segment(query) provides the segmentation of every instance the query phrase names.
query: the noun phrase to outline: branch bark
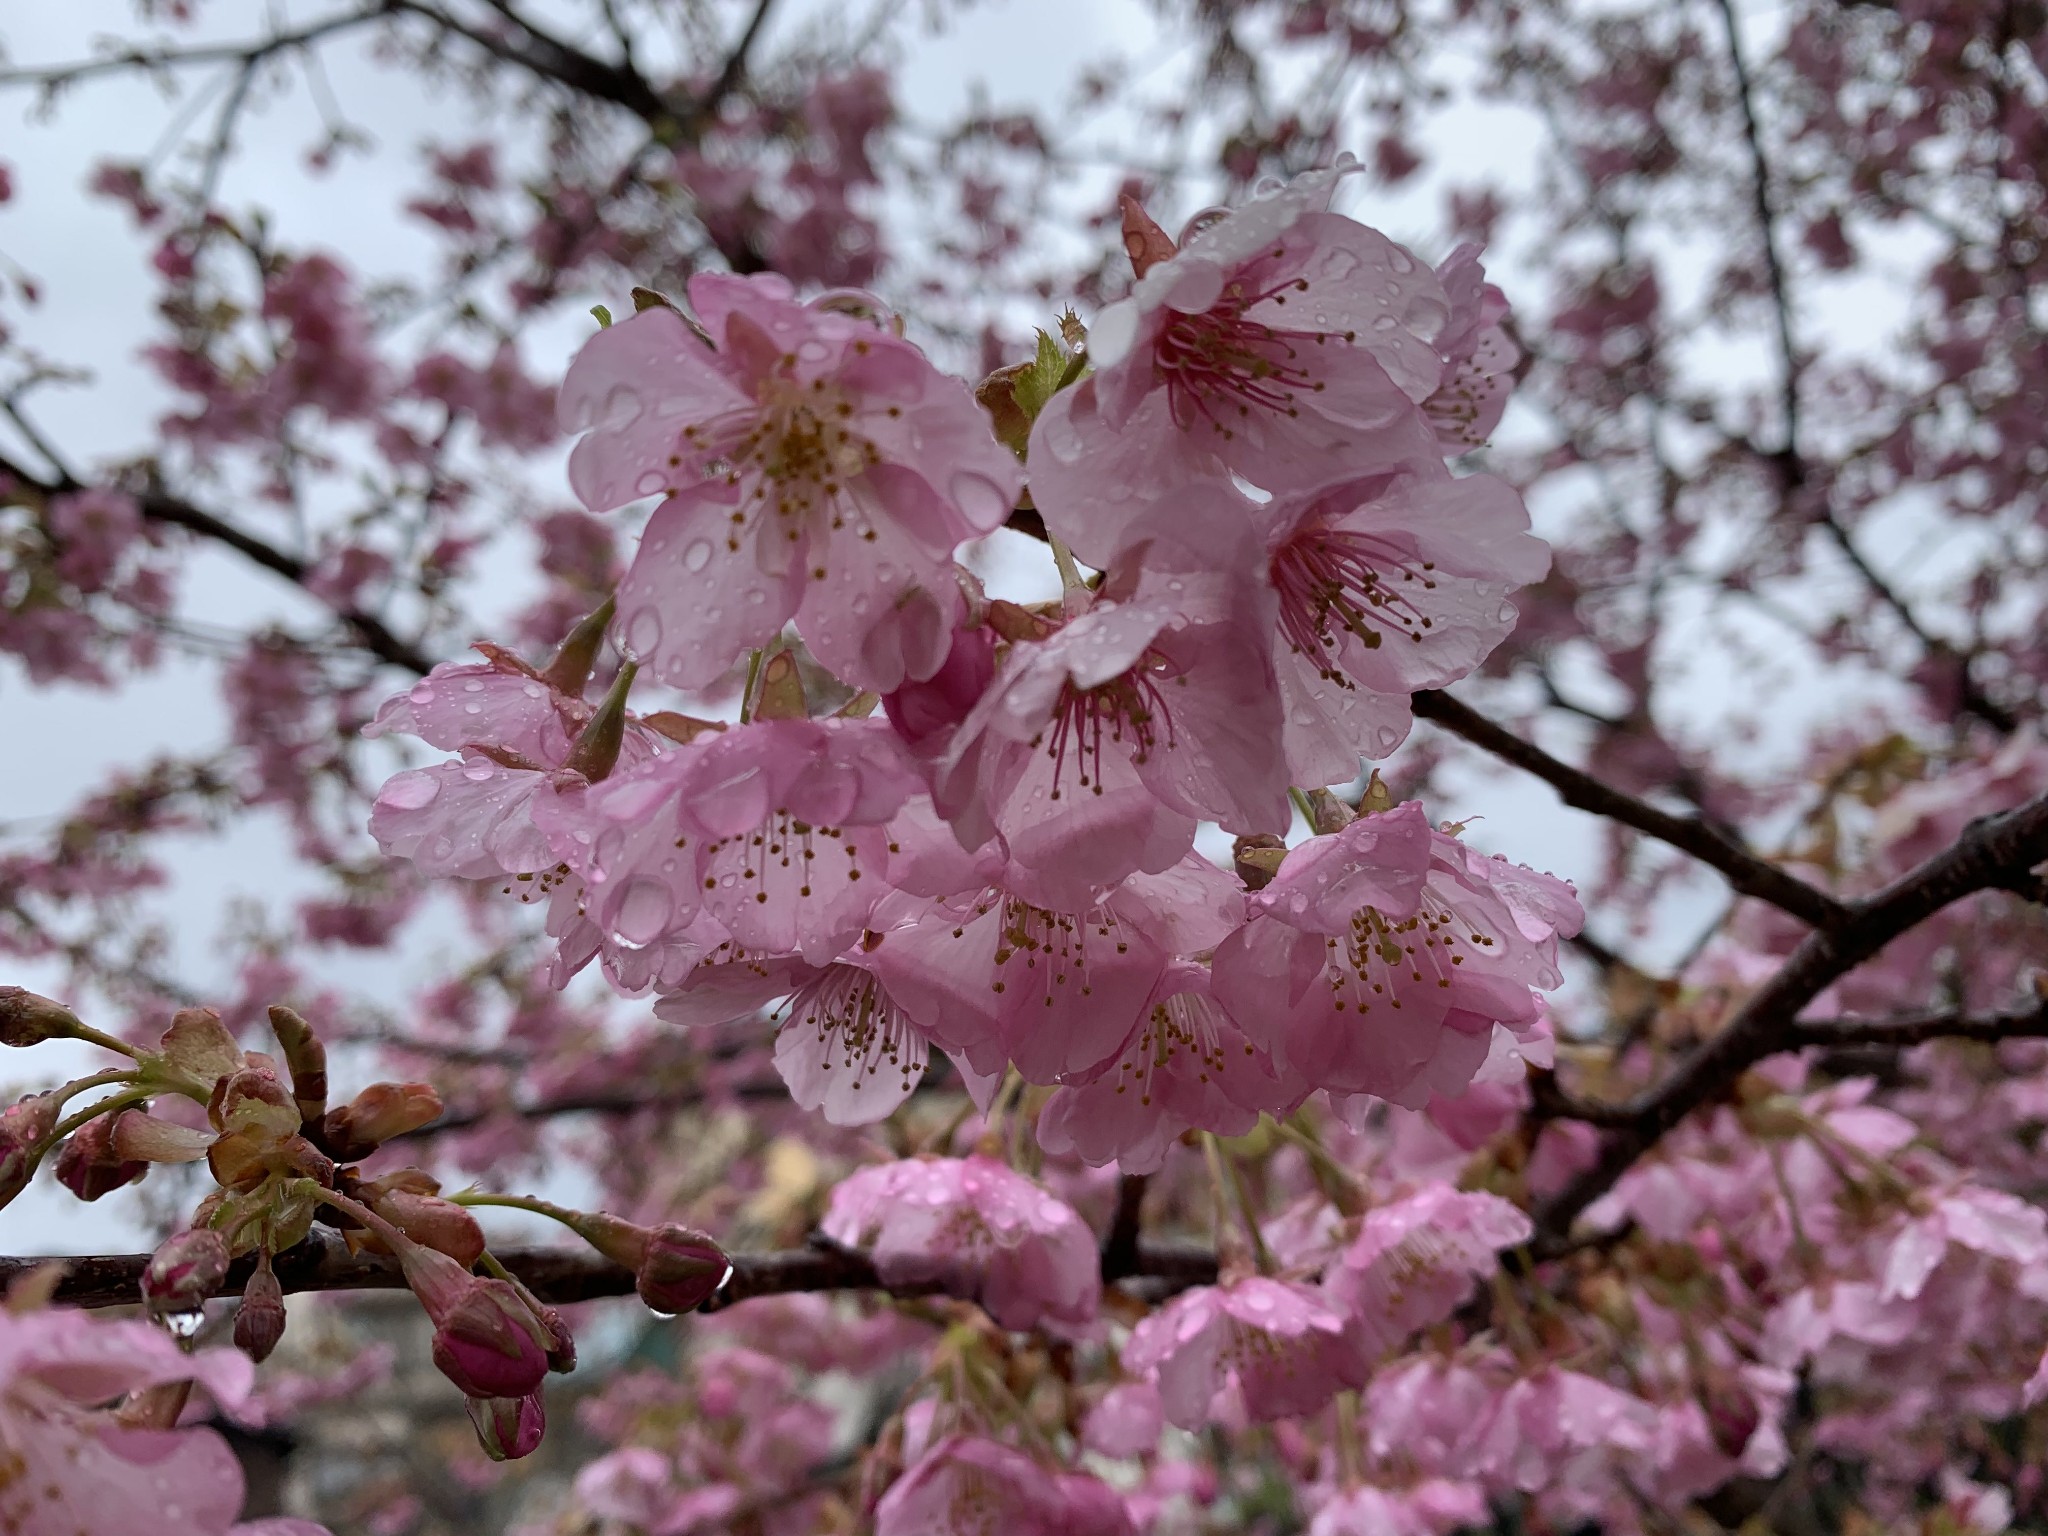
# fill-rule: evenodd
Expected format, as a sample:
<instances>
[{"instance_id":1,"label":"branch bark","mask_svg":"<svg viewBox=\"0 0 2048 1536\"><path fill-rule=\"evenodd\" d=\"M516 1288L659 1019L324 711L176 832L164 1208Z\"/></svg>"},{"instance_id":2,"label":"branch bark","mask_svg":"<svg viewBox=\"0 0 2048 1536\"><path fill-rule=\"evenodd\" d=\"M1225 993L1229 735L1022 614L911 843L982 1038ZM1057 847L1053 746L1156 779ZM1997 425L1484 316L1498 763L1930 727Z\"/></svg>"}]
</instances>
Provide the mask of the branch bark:
<instances>
[{"instance_id":1,"label":"branch bark","mask_svg":"<svg viewBox=\"0 0 2048 1536\"><path fill-rule=\"evenodd\" d=\"M1798 1013L1829 985L1882 950L1890 942L1958 899L1982 891L2024 889L2034 867L2048 859L2048 793L2013 810L1972 822L1957 843L1866 900L1850 905L1846 922L1809 933L1772 978L1742 1006L1725 1028L1654 1088L1623 1106L1606 1107L1586 1118L1614 1126L1594 1164L1535 1212L1539 1256L1554 1253L1567 1242L1572 1222L1642 1156L1697 1107L1722 1098L1747 1068L1764 1057L1812 1043L1840 1043L1815 1034L1821 1021L1799 1022ZM1892 1025L1895 1040L1910 1041L1915 1028L1932 1030L1931 1016Z\"/></svg>"},{"instance_id":2,"label":"branch bark","mask_svg":"<svg viewBox=\"0 0 2048 1536\"><path fill-rule=\"evenodd\" d=\"M832 1246L731 1255L732 1276L705 1310L710 1311L760 1296L797 1292L873 1290L904 1297L938 1294L943 1288L935 1284L885 1286L866 1257ZM586 1250L539 1247L496 1250L496 1257L543 1301L558 1305L633 1294L634 1273ZM317 1232L305 1242L273 1257L272 1267L285 1292L401 1290L405 1283L396 1260L380 1254L351 1254L344 1242ZM53 1299L75 1306L98 1308L135 1304L148 1254L65 1258L0 1257L0 1292L22 1275L51 1262L66 1266ZM1146 1280L1156 1289L1177 1289L1214 1282L1217 1271L1213 1252L1196 1244L1139 1240L1125 1263L1104 1262L1104 1281ZM234 1265L215 1295L240 1295L255 1266L247 1256Z\"/></svg>"},{"instance_id":3,"label":"branch bark","mask_svg":"<svg viewBox=\"0 0 2048 1536\"><path fill-rule=\"evenodd\" d=\"M1614 821L1662 841L1715 869L1739 894L1757 897L1821 930L1842 926L1850 918L1850 909L1835 898L1749 852L1722 831L1697 816L1671 814L1619 791L1513 734L1446 693L1432 690L1414 694L1413 712L1550 784L1568 805Z\"/></svg>"}]
</instances>

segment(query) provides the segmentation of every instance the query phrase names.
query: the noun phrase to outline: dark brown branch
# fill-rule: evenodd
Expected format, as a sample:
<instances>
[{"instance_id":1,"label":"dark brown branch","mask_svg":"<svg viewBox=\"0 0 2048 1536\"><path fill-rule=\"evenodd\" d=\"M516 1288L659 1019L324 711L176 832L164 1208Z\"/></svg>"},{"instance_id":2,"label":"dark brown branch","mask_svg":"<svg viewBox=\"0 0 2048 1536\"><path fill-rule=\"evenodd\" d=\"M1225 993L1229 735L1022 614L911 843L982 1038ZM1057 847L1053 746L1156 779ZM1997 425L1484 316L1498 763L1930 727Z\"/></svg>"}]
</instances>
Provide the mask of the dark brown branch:
<instances>
[{"instance_id":1,"label":"dark brown branch","mask_svg":"<svg viewBox=\"0 0 2048 1536\"><path fill-rule=\"evenodd\" d=\"M879 1290L902 1296L935 1294L935 1285L884 1286L866 1257L833 1246L732 1255L733 1275L707 1311L763 1295L836 1290ZM544 1301L557 1305L632 1294L634 1273L588 1251L563 1248L499 1249L496 1257ZM398 1290L405 1284L396 1260L379 1254L351 1255L342 1241L319 1234L273 1258L273 1269L286 1292ZM55 1292L56 1301L92 1308L134 1304L148 1254L61 1258L0 1258L0 1289L44 1263L62 1263L66 1271ZM1216 1260L1207 1248L1185 1243L1138 1242L1126 1267L1104 1266L1104 1280L1143 1279L1156 1288L1179 1289L1216 1280ZM233 1266L216 1295L239 1295L254 1267L247 1257Z\"/></svg>"},{"instance_id":2,"label":"dark brown branch","mask_svg":"<svg viewBox=\"0 0 2048 1536\"><path fill-rule=\"evenodd\" d=\"M1905 1047L1940 1039L1960 1039L1994 1043L2001 1040L2048 1037L2048 997L2033 1009L2003 1014L1973 1015L1954 1012L1936 1012L1877 1019L1841 1018L1796 1021L1788 1030L1789 1048L1809 1046L1830 1047L1853 1045Z\"/></svg>"},{"instance_id":3,"label":"dark brown branch","mask_svg":"<svg viewBox=\"0 0 2048 1536\"><path fill-rule=\"evenodd\" d=\"M1623 1106L1600 1112L1616 1125L1594 1164L1536 1212L1539 1253L1555 1253L1579 1213L1606 1192L1637 1159L1699 1106L1722 1099L1748 1067L1767 1056L1815 1042L1797 1016L1824 988L1957 899L1989 889L2009 890L2026 883L2034 867L2048 859L2048 793L2014 810L1973 821L1956 843L1870 898L1847 908L1847 921L1809 933L1770 981L1744 1004L1722 1031L1696 1051L1661 1084Z\"/></svg>"},{"instance_id":4,"label":"dark brown branch","mask_svg":"<svg viewBox=\"0 0 2048 1536\"><path fill-rule=\"evenodd\" d=\"M282 52L302 48L327 37L382 19L387 9L381 4L353 10L253 42L152 50L130 49L95 59L66 64L0 70L0 89L24 85L48 89L65 87L96 76L118 72L172 70L228 63L249 67Z\"/></svg>"},{"instance_id":5,"label":"dark brown branch","mask_svg":"<svg viewBox=\"0 0 2048 1536\"><path fill-rule=\"evenodd\" d=\"M1414 695L1414 713L1549 783L1568 805L1611 820L1655 838L1713 867L1738 893L1759 898L1821 929L1839 926L1848 920L1849 909L1831 896L1747 851L1722 831L1697 817L1670 814L1613 788L1504 729L1444 692L1431 690Z\"/></svg>"}]
</instances>

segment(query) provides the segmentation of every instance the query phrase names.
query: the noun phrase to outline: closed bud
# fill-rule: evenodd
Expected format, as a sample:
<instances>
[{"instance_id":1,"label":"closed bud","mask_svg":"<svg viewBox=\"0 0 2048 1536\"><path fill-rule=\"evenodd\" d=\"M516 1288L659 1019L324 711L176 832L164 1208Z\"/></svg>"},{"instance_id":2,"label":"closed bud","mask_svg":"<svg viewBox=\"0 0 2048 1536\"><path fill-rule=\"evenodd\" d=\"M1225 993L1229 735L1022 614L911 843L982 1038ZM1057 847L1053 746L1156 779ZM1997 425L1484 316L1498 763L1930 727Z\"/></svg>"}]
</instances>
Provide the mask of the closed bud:
<instances>
[{"instance_id":1,"label":"closed bud","mask_svg":"<svg viewBox=\"0 0 2048 1536\"><path fill-rule=\"evenodd\" d=\"M480 1446L493 1462L524 1458L537 1448L545 1434L545 1410L539 1389L521 1398L467 1398L467 1409Z\"/></svg>"},{"instance_id":2,"label":"closed bud","mask_svg":"<svg viewBox=\"0 0 2048 1536\"><path fill-rule=\"evenodd\" d=\"M623 744L627 699L637 668L632 661L625 662L573 743L563 768L580 773L589 783L597 783L608 777L616 765Z\"/></svg>"},{"instance_id":3,"label":"closed bud","mask_svg":"<svg viewBox=\"0 0 2048 1536\"><path fill-rule=\"evenodd\" d=\"M90 1121L69 1136L57 1156L55 1167L56 1178L82 1200L92 1202L143 1177L148 1171L149 1163L121 1157L112 1143L113 1119L107 1115Z\"/></svg>"},{"instance_id":4,"label":"closed bud","mask_svg":"<svg viewBox=\"0 0 2048 1536\"><path fill-rule=\"evenodd\" d=\"M431 1354L437 1368L470 1397L519 1398L536 1391L548 1370L547 1350L540 1325L514 1290L502 1281L472 1276L454 1303L437 1316Z\"/></svg>"},{"instance_id":5,"label":"closed bud","mask_svg":"<svg viewBox=\"0 0 2048 1536\"><path fill-rule=\"evenodd\" d=\"M603 644L616 608L616 597L607 597L602 604L573 627L541 675L542 680L572 698L581 698Z\"/></svg>"},{"instance_id":6,"label":"closed bud","mask_svg":"<svg viewBox=\"0 0 2048 1536\"><path fill-rule=\"evenodd\" d=\"M125 1110L112 1118L111 1141L114 1154L123 1159L152 1163L186 1163L204 1158L216 1139L212 1133L176 1124L139 1110Z\"/></svg>"},{"instance_id":7,"label":"closed bud","mask_svg":"<svg viewBox=\"0 0 2048 1536\"><path fill-rule=\"evenodd\" d=\"M159 1048L166 1064L202 1083L211 1083L243 1067L243 1055L232 1033L223 1025L215 1009L188 1008L176 1012L169 1028L160 1039Z\"/></svg>"},{"instance_id":8,"label":"closed bud","mask_svg":"<svg viewBox=\"0 0 2048 1536\"><path fill-rule=\"evenodd\" d=\"M209 1106L209 1120L224 1132L251 1132L276 1137L292 1135L300 1129L298 1110L276 1072L266 1065L247 1065L217 1080Z\"/></svg>"},{"instance_id":9,"label":"closed bud","mask_svg":"<svg viewBox=\"0 0 2048 1536\"><path fill-rule=\"evenodd\" d=\"M1235 872L1248 890L1261 890L1271 883L1278 873L1288 851L1284 839L1271 834L1249 834L1236 837L1233 846L1233 862Z\"/></svg>"},{"instance_id":10,"label":"closed bud","mask_svg":"<svg viewBox=\"0 0 2048 1536\"><path fill-rule=\"evenodd\" d=\"M649 1234L645 1254L636 1270L636 1290L644 1302L655 1311L672 1314L697 1310L717 1292L732 1268L725 1254L709 1236L690 1228L666 1224Z\"/></svg>"},{"instance_id":11,"label":"closed bud","mask_svg":"<svg viewBox=\"0 0 2048 1536\"><path fill-rule=\"evenodd\" d=\"M0 1112L0 1207L4 1207L24 1189L35 1171L39 1147L59 1122L59 1106L51 1095L32 1095Z\"/></svg>"},{"instance_id":12,"label":"closed bud","mask_svg":"<svg viewBox=\"0 0 2048 1536\"><path fill-rule=\"evenodd\" d=\"M230 1259L227 1241L219 1232L209 1228L195 1228L170 1236L152 1255L139 1284L145 1307L155 1316L197 1311L218 1289L226 1275Z\"/></svg>"},{"instance_id":13,"label":"closed bud","mask_svg":"<svg viewBox=\"0 0 2048 1536\"><path fill-rule=\"evenodd\" d=\"M17 986L0 986L0 1046L25 1047L51 1039L68 1038L83 1026L75 1015L61 1004Z\"/></svg>"},{"instance_id":14,"label":"closed bud","mask_svg":"<svg viewBox=\"0 0 2048 1536\"><path fill-rule=\"evenodd\" d=\"M280 1046L291 1083L292 1096L300 1111L302 1123L309 1125L318 1124L325 1112L328 1087L325 1048L306 1020L288 1007L273 1006L268 1009L268 1018Z\"/></svg>"},{"instance_id":15,"label":"closed bud","mask_svg":"<svg viewBox=\"0 0 2048 1536\"><path fill-rule=\"evenodd\" d=\"M328 1112L321 1124L322 1137L338 1160L349 1163L367 1155L382 1143L421 1128L439 1118L443 1106L438 1092L429 1085L418 1083L376 1083L363 1090L349 1104Z\"/></svg>"},{"instance_id":16,"label":"closed bud","mask_svg":"<svg viewBox=\"0 0 2048 1536\"><path fill-rule=\"evenodd\" d=\"M368 1206L415 1241L446 1254L468 1269L481 1257L486 1245L481 1226L467 1209L433 1195L400 1190L382 1190L372 1195L367 1189L360 1192Z\"/></svg>"},{"instance_id":17,"label":"closed bud","mask_svg":"<svg viewBox=\"0 0 2048 1536\"><path fill-rule=\"evenodd\" d=\"M283 1291L273 1272L267 1252L259 1255L258 1266L244 1290L243 1299L234 1324L233 1342L254 1361L261 1364L275 1350L285 1331L286 1317Z\"/></svg>"}]
</instances>

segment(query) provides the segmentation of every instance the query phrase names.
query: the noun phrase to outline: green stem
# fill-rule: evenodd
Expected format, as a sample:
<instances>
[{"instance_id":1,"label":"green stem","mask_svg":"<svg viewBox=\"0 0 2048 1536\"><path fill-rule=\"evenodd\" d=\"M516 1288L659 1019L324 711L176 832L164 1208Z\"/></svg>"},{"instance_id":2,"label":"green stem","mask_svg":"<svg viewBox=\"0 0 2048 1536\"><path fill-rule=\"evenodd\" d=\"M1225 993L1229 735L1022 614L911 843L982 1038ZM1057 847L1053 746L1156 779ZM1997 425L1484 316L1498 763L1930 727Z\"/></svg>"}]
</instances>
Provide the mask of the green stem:
<instances>
[{"instance_id":1,"label":"green stem","mask_svg":"<svg viewBox=\"0 0 2048 1536\"><path fill-rule=\"evenodd\" d=\"M1289 786L1288 793L1291 803L1306 823L1312 835L1316 832L1317 822L1313 807L1304 791L1294 786Z\"/></svg>"},{"instance_id":2,"label":"green stem","mask_svg":"<svg viewBox=\"0 0 2048 1536\"><path fill-rule=\"evenodd\" d=\"M81 1022L67 1032L68 1037L94 1044L134 1060L140 1060L143 1053L137 1047Z\"/></svg>"},{"instance_id":3,"label":"green stem","mask_svg":"<svg viewBox=\"0 0 2048 1536\"><path fill-rule=\"evenodd\" d=\"M147 1100L157 1089L145 1087L133 1088L98 1101L60 1122L46 1139L38 1145L35 1155L38 1160L51 1147L84 1125L104 1114L116 1112Z\"/></svg>"},{"instance_id":4,"label":"green stem","mask_svg":"<svg viewBox=\"0 0 2048 1536\"><path fill-rule=\"evenodd\" d=\"M749 654L748 666L739 707L739 723L750 723L756 703L756 691L767 654L767 647L753 649Z\"/></svg>"},{"instance_id":5,"label":"green stem","mask_svg":"<svg viewBox=\"0 0 2048 1536\"><path fill-rule=\"evenodd\" d=\"M1048 532L1047 541L1062 581L1063 592L1068 594L1084 589L1085 585L1072 552L1057 535Z\"/></svg>"},{"instance_id":6,"label":"green stem","mask_svg":"<svg viewBox=\"0 0 2048 1536\"><path fill-rule=\"evenodd\" d=\"M467 1207L493 1207L517 1209L548 1217L570 1228L581 1236L579 1225L584 1219L584 1214L552 1203L538 1197L473 1191L465 1191L443 1196L453 1203Z\"/></svg>"}]
</instances>

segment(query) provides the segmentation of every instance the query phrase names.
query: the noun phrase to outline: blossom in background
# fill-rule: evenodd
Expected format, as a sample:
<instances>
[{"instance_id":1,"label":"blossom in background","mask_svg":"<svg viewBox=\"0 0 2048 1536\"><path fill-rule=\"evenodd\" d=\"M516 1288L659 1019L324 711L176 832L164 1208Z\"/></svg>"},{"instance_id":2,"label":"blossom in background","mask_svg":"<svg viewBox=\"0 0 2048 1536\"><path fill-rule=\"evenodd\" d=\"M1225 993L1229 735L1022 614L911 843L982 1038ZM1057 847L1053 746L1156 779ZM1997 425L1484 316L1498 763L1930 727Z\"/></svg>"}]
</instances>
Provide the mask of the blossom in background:
<instances>
[{"instance_id":1,"label":"blossom in background","mask_svg":"<svg viewBox=\"0 0 2048 1536\"><path fill-rule=\"evenodd\" d=\"M1345 1316L1311 1286L1259 1276L1184 1291L1138 1323L1122 1353L1123 1370L1156 1384L1168 1423L1194 1430L1236 1409L1253 1422L1313 1413L1327 1404L1337 1391L1365 1384L1367 1363L1347 1342Z\"/></svg>"},{"instance_id":2,"label":"blossom in background","mask_svg":"<svg viewBox=\"0 0 2048 1536\"><path fill-rule=\"evenodd\" d=\"M998 1161L976 1155L967 1159L913 1158L857 1171L835 1187L821 1230L836 1241L869 1254L885 1284L933 1284L949 1293L976 1300L1002 1326L1020 1330L1048 1322L1078 1326L1093 1318L1102 1286L1095 1238L1071 1207Z\"/></svg>"}]
</instances>

